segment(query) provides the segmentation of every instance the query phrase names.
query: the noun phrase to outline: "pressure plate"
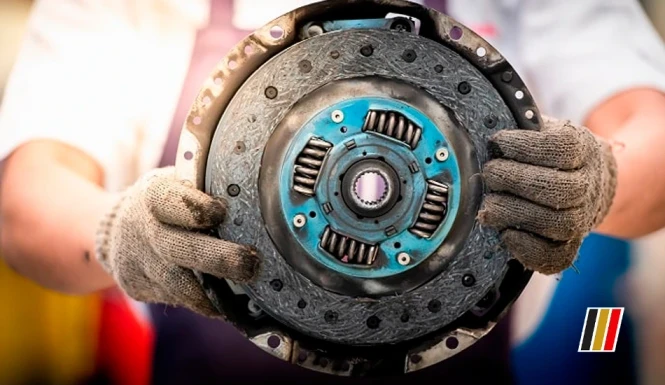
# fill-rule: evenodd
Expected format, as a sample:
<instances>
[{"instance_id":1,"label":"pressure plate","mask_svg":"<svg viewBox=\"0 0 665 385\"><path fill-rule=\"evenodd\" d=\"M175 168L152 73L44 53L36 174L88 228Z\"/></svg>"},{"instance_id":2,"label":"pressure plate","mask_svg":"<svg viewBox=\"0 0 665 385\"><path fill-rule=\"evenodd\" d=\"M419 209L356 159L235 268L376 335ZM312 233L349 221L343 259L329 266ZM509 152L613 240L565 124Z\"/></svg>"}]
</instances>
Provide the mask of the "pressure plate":
<instances>
[{"instance_id":1,"label":"pressure plate","mask_svg":"<svg viewBox=\"0 0 665 385\"><path fill-rule=\"evenodd\" d=\"M482 165L488 160L488 137L504 128L538 129L542 121L530 93L514 70L493 47L455 20L417 4L398 0L327 1L300 8L278 18L244 39L220 62L197 97L184 126L178 150L177 167L179 178L229 203L229 221L218 230L221 238L255 246L265 261L258 282L246 286L198 274L212 302L253 342L276 357L310 369L341 375L409 373L445 359L466 348L488 333L524 288L531 274L502 249L497 232L478 225L475 218L483 197Z\"/></svg>"}]
</instances>

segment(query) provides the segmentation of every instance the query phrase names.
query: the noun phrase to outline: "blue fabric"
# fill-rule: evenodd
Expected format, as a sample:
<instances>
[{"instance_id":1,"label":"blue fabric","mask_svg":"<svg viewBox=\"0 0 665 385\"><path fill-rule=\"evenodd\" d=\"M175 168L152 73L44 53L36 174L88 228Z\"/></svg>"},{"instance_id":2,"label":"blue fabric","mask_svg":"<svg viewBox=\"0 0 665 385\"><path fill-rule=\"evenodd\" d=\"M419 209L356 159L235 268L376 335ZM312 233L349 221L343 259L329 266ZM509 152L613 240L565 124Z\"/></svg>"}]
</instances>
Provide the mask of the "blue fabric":
<instances>
[{"instance_id":1,"label":"blue fabric","mask_svg":"<svg viewBox=\"0 0 665 385\"><path fill-rule=\"evenodd\" d=\"M521 345L512 350L512 361L515 379L518 385L547 384L587 385L612 383L628 385L635 383L634 348L632 343L630 319L625 314L623 321L615 353L577 353L587 307L605 307L624 306L615 299L620 278L626 271L629 264L630 245L626 242L598 235L591 235L584 241L577 264L579 273L570 268L563 275L542 323L533 335Z\"/></svg>"}]
</instances>

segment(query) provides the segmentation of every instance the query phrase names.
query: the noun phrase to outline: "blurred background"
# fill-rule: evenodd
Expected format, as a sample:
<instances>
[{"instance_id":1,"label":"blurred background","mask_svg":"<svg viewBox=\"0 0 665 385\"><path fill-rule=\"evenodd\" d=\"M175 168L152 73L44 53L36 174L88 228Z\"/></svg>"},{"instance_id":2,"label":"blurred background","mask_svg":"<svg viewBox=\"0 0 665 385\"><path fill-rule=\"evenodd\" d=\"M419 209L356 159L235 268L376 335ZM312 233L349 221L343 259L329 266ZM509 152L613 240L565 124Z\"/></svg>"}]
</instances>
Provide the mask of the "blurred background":
<instances>
[{"instance_id":1,"label":"blurred background","mask_svg":"<svg viewBox=\"0 0 665 385\"><path fill-rule=\"evenodd\" d=\"M47 291L13 273L0 259L0 384L55 384L100 383L96 379L102 361L109 358L100 353L100 344L108 343L108 337L114 331L103 330L98 322L102 304L96 296L72 297ZM629 254L637 261L643 256L658 256L665 247L665 232L629 245L623 242L593 235L584 244L582 255L602 253L607 263L602 266L589 266L590 259L580 258L581 271L594 271L593 279L599 279L591 285L589 276L566 271L554 300L565 311L549 315L549 323L553 326L545 333L538 334L514 350L515 366L519 384L535 384L553 376L567 383L594 384L602 382L628 384L635 383L636 373L639 369L639 355L632 338L630 319L625 321L616 356L601 358L575 354L582 325L568 323L564 315L573 312L584 312L587 306L622 306L615 297L615 286L629 265ZM32 0L0 0L0 104L5 84L21 42ZM641 0L642 4L659 32L665 37L665 0ZM540 354L544 346L548 346L554 359L548 360ZM566 355L571 359L558 359L557 350Z\"/></svg>"}]
</instances>

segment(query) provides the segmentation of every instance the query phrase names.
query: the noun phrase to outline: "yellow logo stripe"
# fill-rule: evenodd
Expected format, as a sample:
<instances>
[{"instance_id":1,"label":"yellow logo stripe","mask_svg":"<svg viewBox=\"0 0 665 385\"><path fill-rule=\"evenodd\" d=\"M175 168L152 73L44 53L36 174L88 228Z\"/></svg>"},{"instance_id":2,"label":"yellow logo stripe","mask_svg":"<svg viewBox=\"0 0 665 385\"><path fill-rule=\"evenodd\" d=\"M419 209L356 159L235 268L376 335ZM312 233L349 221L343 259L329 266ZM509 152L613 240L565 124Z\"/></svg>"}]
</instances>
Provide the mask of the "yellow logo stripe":
<instances>
[{"instance_id":1,"label":"yellow logo stripe","mask_svg":"<svg viewBox=\"0 0 665 385\"><path fill-rule=\"evenodd\" d=\"M599 351L603 349L603 344L605 337L608 322L610 311L611 310L606 308L600 310L596 330L594 335L593 344L593 351Z\"/></svg>"}]
</instances>

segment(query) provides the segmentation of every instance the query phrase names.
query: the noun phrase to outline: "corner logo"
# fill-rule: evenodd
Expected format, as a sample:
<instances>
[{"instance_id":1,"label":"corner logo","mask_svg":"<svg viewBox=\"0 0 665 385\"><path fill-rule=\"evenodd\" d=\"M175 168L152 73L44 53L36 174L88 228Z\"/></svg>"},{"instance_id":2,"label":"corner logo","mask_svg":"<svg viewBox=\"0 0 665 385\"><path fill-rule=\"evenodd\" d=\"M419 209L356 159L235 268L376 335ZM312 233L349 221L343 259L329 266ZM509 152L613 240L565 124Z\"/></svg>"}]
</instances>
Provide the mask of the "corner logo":
<instances>
[{"instance_id":1,"label":"corner logo","mask_svg":"<svg viewBox=\"0 0 665 385\"><path fill-rule=\"evenodd\" d=\"M586 315L580 341L578 352L615 352L619 332L624 312L624 308L587 308Z\"/></svg>"}]
</instances>

